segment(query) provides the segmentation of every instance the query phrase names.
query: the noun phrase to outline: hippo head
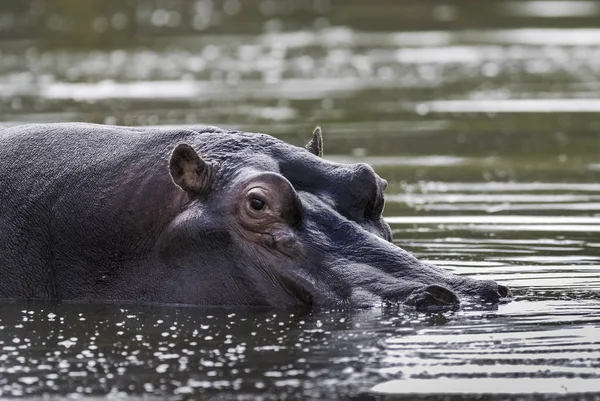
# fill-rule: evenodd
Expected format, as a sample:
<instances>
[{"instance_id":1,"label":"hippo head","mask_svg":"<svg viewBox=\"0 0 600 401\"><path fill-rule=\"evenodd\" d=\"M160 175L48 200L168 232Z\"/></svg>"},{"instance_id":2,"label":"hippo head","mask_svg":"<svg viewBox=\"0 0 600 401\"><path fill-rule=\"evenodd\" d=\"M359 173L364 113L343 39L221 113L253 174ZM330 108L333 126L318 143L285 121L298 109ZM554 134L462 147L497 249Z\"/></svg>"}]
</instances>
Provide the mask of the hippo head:
<instances>
[{"instance_id":1,"label":"hippo head","mask_svg":"<svg viewBox=\"0 0 600 401\"><path fill-rule=\"evenodd\" d=\"M323 160L321 131L318 127L306 148L292 146L267 135L235 132L224 132L195 144L178 144L170 156L171 180L187 194L181 211L170 225L169 239L163 247L162 256L179 273L180 302L229 305L260 305L280 307L308 306L321 307L366 307L388 302L399 303L420 308L455 308L463 297L486 303L495 303L510 299L509 289L492 281L481 281L459 276L417 259L411 254L392 243L392 231L383 218L385 182L366 164L344 165Z\"/></svg>"}]
</instances>

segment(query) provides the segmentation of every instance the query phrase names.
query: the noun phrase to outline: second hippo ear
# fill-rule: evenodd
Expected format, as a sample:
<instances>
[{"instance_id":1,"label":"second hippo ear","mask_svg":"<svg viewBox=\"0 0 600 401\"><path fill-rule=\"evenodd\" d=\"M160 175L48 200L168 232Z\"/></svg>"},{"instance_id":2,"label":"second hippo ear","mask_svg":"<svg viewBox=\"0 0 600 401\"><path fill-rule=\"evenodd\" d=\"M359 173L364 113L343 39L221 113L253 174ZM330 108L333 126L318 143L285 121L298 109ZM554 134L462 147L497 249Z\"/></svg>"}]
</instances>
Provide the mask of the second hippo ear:
<instances>
[{"instance_id":1,"label":"second hippo ear","mask_svg":"<svg viewBox=\"0 0 600 401\"><path fill-rule=\"evenodd\" d=\"M323 156L323 141L321 129L318 125L314 130L312 139L308 143L305 147L306 149L315 155L321 157Z\"/></svg>"},{"instance_id":2,"label":"second hippo ear","mask_svg":"<svg viewBox=\"0 0 600 401\"><path fill-rule=\"evenodd\" d=\"M212 174L211 167L206 161L201 158L191 146L182 143L176 146L172 153L169 164L169 169L173 182L185 191L194 194L198 195L209 190L212 185Z\"/></svg>"}]
</instances>

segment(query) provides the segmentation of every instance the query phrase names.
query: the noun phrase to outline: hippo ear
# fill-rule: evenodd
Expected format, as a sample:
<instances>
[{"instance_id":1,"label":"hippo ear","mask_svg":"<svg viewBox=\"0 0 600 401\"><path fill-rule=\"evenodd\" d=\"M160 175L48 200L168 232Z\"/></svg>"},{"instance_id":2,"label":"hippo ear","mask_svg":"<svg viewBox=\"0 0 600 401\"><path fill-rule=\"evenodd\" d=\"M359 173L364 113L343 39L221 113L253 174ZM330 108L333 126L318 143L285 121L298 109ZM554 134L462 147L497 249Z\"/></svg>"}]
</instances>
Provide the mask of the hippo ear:
<instances>
[{"instance_id":1,"label":"hippo ear","mask_svg":"<svg viewBox=\"0 0 600 401\"><path fill-rule=\"evenodd\" d=\"M187 192L195 194L199 194L208 190L211 186L212 173L210 165L198 155L191 146L182 143L176 146L172 153L169 164L169 171L174 183Z\"/></svg>"},{"instance_id":2,"label":"hippo ear","mask_svg":"<svg viewBox=\"0 0 600 401\"><path fill-rule=\"evenodd\" d=\"M321 129L318 125L313 132L313 137L309 143L305 147L307 150L317 156L322 157L323 155L323 141Z\"/></svg>"}]
</instances>

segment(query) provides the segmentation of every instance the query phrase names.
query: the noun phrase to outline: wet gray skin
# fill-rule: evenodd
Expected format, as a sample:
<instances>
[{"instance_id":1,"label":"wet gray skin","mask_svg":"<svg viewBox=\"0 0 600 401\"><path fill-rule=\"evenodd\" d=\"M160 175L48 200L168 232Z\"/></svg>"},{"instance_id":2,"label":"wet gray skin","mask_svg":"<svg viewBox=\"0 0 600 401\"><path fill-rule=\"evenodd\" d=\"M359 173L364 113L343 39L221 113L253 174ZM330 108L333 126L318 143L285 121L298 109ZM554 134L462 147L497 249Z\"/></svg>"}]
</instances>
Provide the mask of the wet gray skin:
<instances>
[{"instance_id":1,"label":"wet gray skin","mask_svg":"<svg viewBox=\"0 0 600 401\"><path fill-rule=\"evenodd\" d=\"M0 131L0 193L5 194L0 215L0 273L0 296L6 298L131 301L152 303L292 307L367 307L386 302L397 302L423 309L456 308L464 297L483 303L497 303L511 299L509 289L494 282L461 277L420 261L391 242L391 230L382 216L386 183L367 164L340 164L322 160L322 137L318 128L306 148L295 147L267 135L221 130L210 126L176 130L116 127L85 124L22 125Z\"/></svg>"}]
</instances>

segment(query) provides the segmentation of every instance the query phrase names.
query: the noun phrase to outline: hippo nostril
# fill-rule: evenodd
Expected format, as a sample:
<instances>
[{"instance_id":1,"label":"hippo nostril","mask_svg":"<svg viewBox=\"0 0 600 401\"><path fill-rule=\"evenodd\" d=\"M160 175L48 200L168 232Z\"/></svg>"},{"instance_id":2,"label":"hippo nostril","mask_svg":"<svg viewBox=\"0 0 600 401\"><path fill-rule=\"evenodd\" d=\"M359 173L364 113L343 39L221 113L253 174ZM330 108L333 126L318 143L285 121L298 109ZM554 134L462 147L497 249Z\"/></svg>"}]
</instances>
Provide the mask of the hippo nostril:
<instances>
[{"instance_id":1,"label":"hippo nostril","mask_svg":"<svg viewBox=\"0 0 600 401\"><path fill-rule=\"evenodd\" d=\"M429 294L436 300L440 303L447 304L454 304L459 302L457 296L451 291L443 287L435 285L430 285L424 290Z\"/></svg>"},{"instance_id":2,"label":"hippo nostril","mask_svg":"<svg viewBox=\"0 0 600 401\"><path fill-rule=\"evenodd\" d=\"M504 298L509 297L510 293L510 290L506 286L498 284L498 292L501 298Z\"/></svg>"},{"instance_id":3,"label":"hippo nostril","mask_svg":"<svg viewBox=\"0 0 600 401\"><path fill-rule=\"evenodd\" d=\"M455 293L441 286L435 285L430 285L428 286L419 288L413 291L411 295L407 298L406 304L415 306L417 309L434 310L441 308L444 309L457 307L460 303L459 299Z\"/></svg>"}]
</instances>

